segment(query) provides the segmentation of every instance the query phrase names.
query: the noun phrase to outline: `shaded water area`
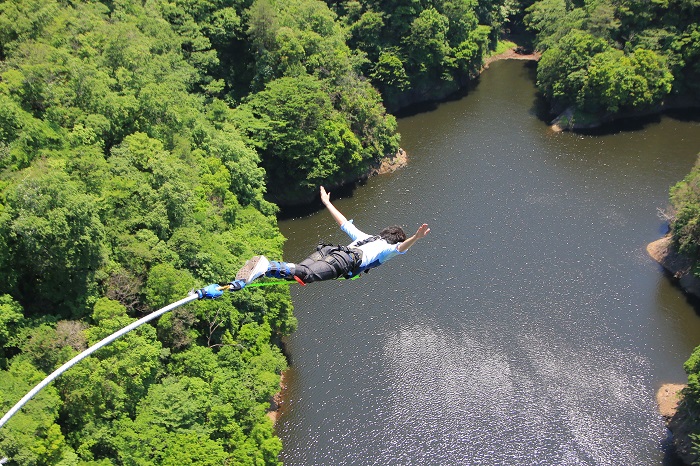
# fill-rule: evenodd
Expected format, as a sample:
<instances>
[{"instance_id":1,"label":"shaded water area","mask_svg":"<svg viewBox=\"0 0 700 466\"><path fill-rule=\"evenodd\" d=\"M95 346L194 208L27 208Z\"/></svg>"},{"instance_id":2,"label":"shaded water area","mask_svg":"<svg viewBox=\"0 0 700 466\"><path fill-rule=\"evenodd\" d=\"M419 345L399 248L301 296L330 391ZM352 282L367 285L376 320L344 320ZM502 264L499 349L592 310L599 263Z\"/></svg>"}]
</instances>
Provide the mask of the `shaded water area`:
<instances>
[{"instance_id":1,"label":"shaded water area","mask_svg":"<svg viewBox=\"0 0 700 466\"><path fill-rule=\"evenodd\" d=\"M663 382L685 383L682 365L700 340L700 317L644 249L668 228L656 211L667 207L669 187L688 174L700 149L700 118L657 117L595 135L554 133L538 118L532 66L518 61L495 62L466 97L399 121L403 147L409 155L409 165L393 174L376 177L334 204L360 228L371 233L393 222L405 226L409 235L425 220L433 231L408 252L353 282L324 282L291 289L300 328L286 340L292 364L286 379L285 403L276 428L285 446L281 458L288 465L672 465L663 447L667 434L654 397ZM287 261L302 260L320 238L341 243L348 241L327 212L281 221Z\"/></svg>"}]
</instances>

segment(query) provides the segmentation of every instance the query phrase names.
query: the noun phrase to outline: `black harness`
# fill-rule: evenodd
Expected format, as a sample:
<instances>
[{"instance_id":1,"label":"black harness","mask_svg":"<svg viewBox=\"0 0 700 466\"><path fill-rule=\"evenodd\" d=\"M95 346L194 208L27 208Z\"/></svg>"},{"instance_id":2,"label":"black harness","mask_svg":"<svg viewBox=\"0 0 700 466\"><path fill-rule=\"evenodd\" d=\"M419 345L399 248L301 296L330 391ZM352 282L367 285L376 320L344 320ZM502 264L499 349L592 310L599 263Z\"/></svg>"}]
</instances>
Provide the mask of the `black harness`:
<instances>
[{"instance_id":1,"label":"black harness","mask_svg":"<svg viewBox=\"0 0 700 466\"><path fill-rule=\"evenodd\" d=\"M331 244L321 241L316 248L317 260L321 260L328 263L335 269L338 276L349 279L356 275L360 267L362 260L362 251L359 246L381 239L379 235L374 235L359 241L352 247Z\"/></svg>"},{"instance_id":2,"label":"black harness","mask_svg":"<svg viewBox=\"0 0 700 466\"><path fill-rule=\"evenodd\" d=\"M381 236L377 235L373 236L371 236L357 242L354 247L358 247L371 242L381 239Z\"/></svg>"}]
</instances>

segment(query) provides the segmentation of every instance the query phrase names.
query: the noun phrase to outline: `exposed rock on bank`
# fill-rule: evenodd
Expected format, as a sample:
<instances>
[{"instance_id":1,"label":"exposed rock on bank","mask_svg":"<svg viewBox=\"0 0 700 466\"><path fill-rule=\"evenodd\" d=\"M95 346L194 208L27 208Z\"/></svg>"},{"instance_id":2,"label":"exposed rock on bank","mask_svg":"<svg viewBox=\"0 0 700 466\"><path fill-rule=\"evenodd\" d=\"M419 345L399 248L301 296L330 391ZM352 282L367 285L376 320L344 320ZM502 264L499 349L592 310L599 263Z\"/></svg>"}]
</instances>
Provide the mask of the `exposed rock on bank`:
<instances>
[{"instance_id":1,"label":"exposed rock on bank","mask_svg":"<svg viewBox=\"0 0 700 466\"><path fill-rule=\"evenodd\" d=\"M284 393L287 388L287 385L285 381L285 372L283 371L281 375L280 382L280 391L271 397L270 402L270 407L268 408L267 415L271 420L273 424L276 424L278 418L282 411L284 404Z\"/></svg>"},{"instance_id":2,"label":"exposed rock on bank","mask_svg":"<svg viewBox=\"0 0 700 466\"><path fill-rule=\"evenodd\" d=\"M661 387L657 393L657 401L660 412L672 434L672 442L676 455L686 465L697 464L699 458L697 454L692 452L692 441L690 436L697 422L697 413L691 412L683 403L682 390L687 386L680 384L666 384Z\"/></svg>"},{"instance_id":3,"label":"exposed rock on bank","mask_svg":"<svg viewBox=\"0 0 700 466\"><path fill-rule=\"evenodd\" d=\"M371 170L369 176L381 175L384 174L391 173L402 167L406 166L407 162L407 154L403 149L399 148L397 153L393 157L389 158L389 157L382 159L381 164Z\"/></svg>"},{"instance_id":4,"label":"exposed rock on bank","mask_svg":"<svg viewBox=\"0 0 700 466\"><path fill-rule=\"evenodd\" d=\"M672 276L683 290L694 297L700 298L700 279L692 273L693 261L687 257L676 252L672 246L672 237L669 235L651 243L647 247L647 251L651 257L661 264Z\"/></svg>"},{"instance_id":5,"label":"exposed rock on bank","mask_svg":"<svg viewBox=\"0 0 700 466\"><path fill-rule=\"evenodd\" d=\"M500 54L493 55L485 59L482 71L489 68L489 65L495 61L502 60L511 60L509 59L520 60L537 61L541 58L541 53L537 52L528 52L519 47L514 47Z\"/></svg>"},{"instance_id":6,"label":"exposed rock on bank","mask_svg":"<svg viewBox=\"0 0 700 466\"><path fill-rule=\"evenodd\" d=\"M656 398L659 408L660 413L666 422L669 422L677 412L680 398L680 391L686 386L683 384L663 384L657 392Z\"/></svg>"}]
</instances>

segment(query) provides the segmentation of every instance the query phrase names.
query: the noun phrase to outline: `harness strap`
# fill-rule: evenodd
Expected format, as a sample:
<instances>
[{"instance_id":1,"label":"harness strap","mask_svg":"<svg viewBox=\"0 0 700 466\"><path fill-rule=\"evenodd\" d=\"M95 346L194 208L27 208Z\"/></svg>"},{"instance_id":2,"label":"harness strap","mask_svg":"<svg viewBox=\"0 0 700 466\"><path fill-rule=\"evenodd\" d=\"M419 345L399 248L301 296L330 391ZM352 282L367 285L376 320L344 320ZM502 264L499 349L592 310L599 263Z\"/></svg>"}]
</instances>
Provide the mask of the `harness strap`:
<instances>
[{"instance_id":1,"label":"harness strap","mask_svg":"<svg viewBox=\"0 0 700 466\"><path fill-rule=\"evenodd\" d=\"M366 238L357 242L353 247L358 247L371 242L381 239L381 236L377 235L375 235Z\"/></svg>"},{"instance_id":2,"label":"harness strap","mask_svg":"<svg viewBox=\"0 0 700 466\"><path fill-rule=\"evenodd\" d=\"M327 263L333 267L339 277L350 278L354 276L362 261L362 250L339 245L323 245L319 244L317 251L319 255L318 259Z\"/></svg>"},{"instance_id":3,"label":"harness strap","mask_svg":"<svg viewBox=\"0 0 700 466\"><path fill-rule=\"evenodd\" d=\"M324 241L320 241L317 247L317 251L320 255L322 260L333 266L337 274L347 279L351 279L357 275L362 261L362 250L358 248L365 244L382 239L380 235L374 235L363 239L357 242L351 247L329 244ZM333 254L333 252L342 252L346 254L350 260L349 264L351 270L347 271L339 261ZM369 272L368 269L364 271Z\"/></svg>"}]
</instances>

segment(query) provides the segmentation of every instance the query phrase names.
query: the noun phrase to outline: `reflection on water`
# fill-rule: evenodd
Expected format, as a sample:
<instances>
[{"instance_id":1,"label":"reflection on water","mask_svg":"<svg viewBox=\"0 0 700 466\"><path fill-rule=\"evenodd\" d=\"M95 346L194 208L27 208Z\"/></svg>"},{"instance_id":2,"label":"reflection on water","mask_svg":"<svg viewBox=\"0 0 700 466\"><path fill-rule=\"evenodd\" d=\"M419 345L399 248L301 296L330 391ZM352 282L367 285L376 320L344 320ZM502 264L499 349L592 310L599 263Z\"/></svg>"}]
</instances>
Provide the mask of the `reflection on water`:
<instances>
[{"instance_id":1,"label":"reflection on water","mask_svg":"<svg viewBox=\"0 0 700 466\"><path fill-rule=\"evenodd\" d=\"M624 442L627 434L619 431L619 426L626 424L630 412L644 412L648 424L656 428L645 431L646 441L652 443L662 435L662 427L654 415L653 397L648 382L639 374L648 372L648 361L641 360L633 353L608 354L605 350L591 353L589 348L571 347L533 335L522 335L518 341L508 341L506 347L473 334L449 335L423 325L399 331L389 340L386 355L392 362L394 381L390 404L397 409L391 413L395 443L384 460L398 464L524 464L537 460L541 464L617 464L618 458L628 458L637 464L643 464L634 443ZM421 433L406 436L416 424L431 429L431 443L420 443ZM461 400L453 406L445 406L445 400Z\"/></svg>"},{"instance_id":2,"label":"reflection on water","mask_svg":"<svg viewBox=\"0 0 700 466\"><path fill-rule=\"evenodd\" d=\"M665 227L656 210L667 206L668 188L688 173L700 148L699 120L664 117L628 130L586 135L553 132L538 119L531 70L521 62L494 63L474 91L459 101L443 104L436 110L399 120L402 142L409 155L409 166L391 175L375 178L335 203L359 227L369 232L397 222L412 232L425 220L433 232L408 252L354 282L325 282L292 289L299 329L287 341L294 366L288 377L285 408L276 428L284 444L282 460L289 465L495 465L656 465L664 463L665 428L655 406L655 391L664 382L685 382L682 365L700 339L700 320L681 293L669 283L659 266L646 256L645 245L662 235ZM346 240L326 211L280 222L286 238L285 259L292 261L305 257L320 237L339 243Z\"/></svg>"}]
</instances>

